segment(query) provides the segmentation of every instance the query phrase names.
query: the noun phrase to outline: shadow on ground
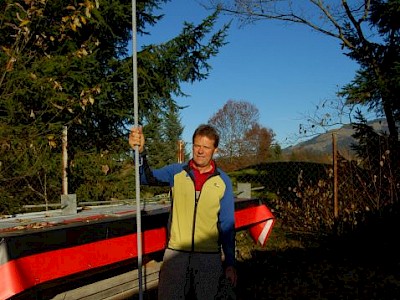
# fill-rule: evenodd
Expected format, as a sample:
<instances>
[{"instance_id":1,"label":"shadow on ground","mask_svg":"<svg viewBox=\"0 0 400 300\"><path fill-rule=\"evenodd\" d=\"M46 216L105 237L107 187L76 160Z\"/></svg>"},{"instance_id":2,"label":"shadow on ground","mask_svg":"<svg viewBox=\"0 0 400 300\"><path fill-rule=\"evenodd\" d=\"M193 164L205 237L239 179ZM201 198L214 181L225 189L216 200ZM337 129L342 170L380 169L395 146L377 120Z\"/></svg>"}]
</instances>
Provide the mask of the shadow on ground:
<instances>
[{"instance_id":1,"label":"shadow on ground","mask_svg":"<svg viewBox=\"0 0 400 300\"><path fill-rule=\"evenodd\" d=\"M252 250L249 259L239 261L237 266L239 279L236 294L238 300L261 299L336 299L358 299L379 300L400 299L400 248L398 244L399 230L399 220L394 222L390 221L384 224L374 223L360 231L340 238L328 238L310 247L291 248L283 250ZM144 292L143 299L157 299L157 290ZM139 299L136 295L134 299Z\"/></svg>"},{"instance_id":2,"label":"shadow on ground","mask_svg":"<svg viewBox=\"0 0 400 300\"><path fill-rule=\"evenodd\" d=\"M311 243L309 247L287 249L283 251L264 251L254 250L250 259L238 263L238 271L240 278L237 290L238 299L353 299L383 300L390 299L400 299L400 247L398 241L400 223L397 214L391 218L375 218L366 226L356 232L340 237L328 238Z\"/></svg>"}]
</instances>

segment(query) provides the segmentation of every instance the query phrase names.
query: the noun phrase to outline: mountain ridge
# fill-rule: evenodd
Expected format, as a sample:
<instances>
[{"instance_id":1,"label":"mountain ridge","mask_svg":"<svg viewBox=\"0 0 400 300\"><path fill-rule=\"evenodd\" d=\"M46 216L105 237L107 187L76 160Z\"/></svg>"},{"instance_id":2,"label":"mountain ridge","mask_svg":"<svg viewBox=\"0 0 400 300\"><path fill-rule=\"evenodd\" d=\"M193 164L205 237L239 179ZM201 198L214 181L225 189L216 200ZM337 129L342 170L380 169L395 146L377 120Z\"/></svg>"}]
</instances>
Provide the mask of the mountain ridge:
<instances>
[{"instance_id":1,"label":"mountain ridge","mask_svg":"<svg viewBox=\"0 0 400 300\"><path fill-rule=\"evenodd\" d=\"M341 152L345 152L352 155L355 153L351 148L351 145L357 143L357 140L352 137L355 132L351 124L347 124L337 129L333 129L326 132L318 135L306 141L301 142L293 146L290 146L284 149L283 148L284 153L288 153L296 151L303 151L312 152L320 154L331 154L333 145L333 133L336 137L336 141L337 149ZM373 120L367 122L368 125L373 127L376 132L382 132L388 134L388 127L386 119L381 118Z\"/></svg>"}]
</instances>

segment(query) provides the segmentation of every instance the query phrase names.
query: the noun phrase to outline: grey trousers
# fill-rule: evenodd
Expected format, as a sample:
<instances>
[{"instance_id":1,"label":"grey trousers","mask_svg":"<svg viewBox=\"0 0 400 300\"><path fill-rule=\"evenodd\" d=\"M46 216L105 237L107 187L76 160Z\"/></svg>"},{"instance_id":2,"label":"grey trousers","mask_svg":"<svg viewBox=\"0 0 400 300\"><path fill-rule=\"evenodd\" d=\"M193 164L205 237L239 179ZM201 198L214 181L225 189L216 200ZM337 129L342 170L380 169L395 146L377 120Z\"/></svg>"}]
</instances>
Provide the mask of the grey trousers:
<instances>
[{"instance_id":1,"label":"grey trousers","mask_svg":"<svg viewBox=\"0 0 400 300\"><path fill-rule=\"evenodd\" d=\"M217 297L220 279L223 274L221 254L193 253L189 253L176 251L166 248L160 272L158 290L158 300L165 300L189 299L206 300L214 299Z\"/></svg>"}]
</instances>

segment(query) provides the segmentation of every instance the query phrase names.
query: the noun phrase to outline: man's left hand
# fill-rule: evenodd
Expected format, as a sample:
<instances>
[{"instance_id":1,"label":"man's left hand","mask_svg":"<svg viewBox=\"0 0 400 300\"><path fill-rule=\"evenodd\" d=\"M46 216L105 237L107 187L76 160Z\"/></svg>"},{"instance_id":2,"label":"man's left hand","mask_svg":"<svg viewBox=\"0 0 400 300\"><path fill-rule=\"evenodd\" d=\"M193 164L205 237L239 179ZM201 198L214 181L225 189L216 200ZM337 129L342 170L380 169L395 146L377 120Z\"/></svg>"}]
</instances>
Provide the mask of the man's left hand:
<instances>
[{"instance_id":1,"label":"man's left hand","mask_svg":"<svg viewBox=\"0 0 400 300\"><path fill-rule=\"evenodd\" d=\"M232 287L236 287L237 281L237 275L236 268L232 266L228 266L225 270L225 275L228 280L229 280L232 285Z\"/></svg>"}]
</instances>

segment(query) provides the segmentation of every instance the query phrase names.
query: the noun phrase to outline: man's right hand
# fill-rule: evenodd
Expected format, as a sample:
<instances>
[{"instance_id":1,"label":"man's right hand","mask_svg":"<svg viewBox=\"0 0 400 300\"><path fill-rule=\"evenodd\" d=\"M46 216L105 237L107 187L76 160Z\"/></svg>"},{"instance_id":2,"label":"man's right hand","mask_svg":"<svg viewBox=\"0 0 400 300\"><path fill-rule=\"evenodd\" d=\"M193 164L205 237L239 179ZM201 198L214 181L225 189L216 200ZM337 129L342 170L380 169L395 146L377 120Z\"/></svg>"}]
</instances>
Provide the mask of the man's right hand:
<instances>
[{"instance_id":1,"label":"man's right hand","mask_svg":"<svg viewBox=\"0 0 400 300\"><path fill-rule=\"evenodd\" d=\"M134 148L135 150L135 146L138 146L139 148L139 152L142 153L144 149L145 139L142 131L142 127L137 127L133 126L131 129L131 131L129 137L129 143L133 150Z\"/></svg>"}]
</instances>

